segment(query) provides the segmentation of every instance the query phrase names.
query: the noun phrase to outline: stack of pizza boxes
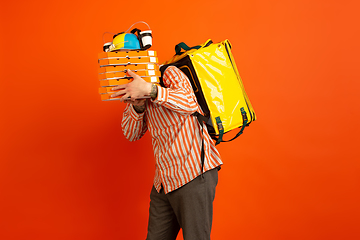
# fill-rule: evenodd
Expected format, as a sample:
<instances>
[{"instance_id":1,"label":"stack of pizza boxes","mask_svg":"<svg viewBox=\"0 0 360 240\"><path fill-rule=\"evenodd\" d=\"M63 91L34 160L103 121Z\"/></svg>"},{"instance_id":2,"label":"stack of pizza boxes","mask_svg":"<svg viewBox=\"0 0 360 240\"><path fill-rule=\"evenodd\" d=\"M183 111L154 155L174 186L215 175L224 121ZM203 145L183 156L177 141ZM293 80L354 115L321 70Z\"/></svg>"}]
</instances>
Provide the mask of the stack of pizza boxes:
<instances>
[{"instance_id":1,"label":"stack of pizza boxes","mask_svg":"<svg viewBox=\"0 0 360 240\"><path fill-rule=\"evenodd\" d=\"M120 50L116 51L99 53L98 60L100 66L98 75L100 82L99 92L103 101L115 100L119 100L121 96L113 98L110 96L115 93L112 88L118 85L129 83L133 80L126 72L129 69L146 81L152 83L159 84L161 74L159 70L157 54L156 51L150 50Z\"/></svg>"}]
</instances>

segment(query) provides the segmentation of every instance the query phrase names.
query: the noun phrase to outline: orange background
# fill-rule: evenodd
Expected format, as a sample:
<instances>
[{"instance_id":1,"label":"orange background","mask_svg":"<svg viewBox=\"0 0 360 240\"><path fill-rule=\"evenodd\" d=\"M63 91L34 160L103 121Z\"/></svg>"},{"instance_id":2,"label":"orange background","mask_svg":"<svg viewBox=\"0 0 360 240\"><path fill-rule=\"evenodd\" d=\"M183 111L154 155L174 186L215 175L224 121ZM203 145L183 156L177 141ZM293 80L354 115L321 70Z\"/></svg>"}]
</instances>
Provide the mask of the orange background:
<instances>
[{"instance_id":1,"label":"orange background","mask_svg":"<svg viewBox=\"0 0 360 240\"><path fill-rule=\"evenodd\" d=\"M233 46L233 53L245 86L258 117L238 140L218 146L225 164L219 173L220 177L215 203L212 239L276 240L331 239L360 239L360 213L359 94L360 86L358 1L263 0L183 1L86 1L22 1L1 2L0 87L1 120L0 167L0 239L75 239L79 240L116 239L145 239L147 224L149 197L154 171L154 163L149 133L138 142L130 143L122 135L120 124L124 104L117 102L101 102L98 92L97 54L102 51L102 35L104 31L116 32L125 31L134 21L145 20L153 30L153 49L158 51L160 62L167 60L174 54L174 45L182 41L193 46L212 38L215 43L229 38Z\"/></svg>"}]
</instances>

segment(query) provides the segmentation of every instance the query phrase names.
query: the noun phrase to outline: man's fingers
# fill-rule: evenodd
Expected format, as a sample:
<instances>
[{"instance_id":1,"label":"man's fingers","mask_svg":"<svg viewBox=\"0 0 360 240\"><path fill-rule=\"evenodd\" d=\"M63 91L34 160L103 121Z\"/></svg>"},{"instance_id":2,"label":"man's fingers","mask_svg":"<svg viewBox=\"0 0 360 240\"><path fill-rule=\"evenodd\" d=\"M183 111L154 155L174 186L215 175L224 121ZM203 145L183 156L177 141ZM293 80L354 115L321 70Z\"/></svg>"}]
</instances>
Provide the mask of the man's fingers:
<instances>
[{"instance_id":1,"label":"man's fingers","mask_svg":"<svg viewBox=\"0 0 360 240\"><path fill-rule=\"evenodd\" d=\"M127 84L121 84L123 85L119 85L117 86L112 88L111 90L116 90L125 89L127 86Z\"/></svg>"},{"instance_id":2,"label":"man's fingers","mask_svg":"<svg viewBox=\"0 0 360 240\"><path fill-rule=\"evenodd\" d=\"M131 95L131 100L134 101L137 99L138 98L136 98L132 96Z\"/></svg>"},{"instance_id":3,"label":"man's fingers","mask_svg":"<svg viewBox=\"0 0 360 240\"><path fill-rule=\"evenodd\" d=\"M112 94L111 97L115 97L125 94L125 90L121 90L117 92Z\"/></svg>"},{"instance_id":4,"label":"man's fingers","mask_svg":"<svg viewBox=\"0 0 360 240\"><path fill-rule=\"evenodd\" d=\"M130 95L131 94L127 93L126 94L122 96L119 100L122 102L126 100L129 100Z\"/></svg>"},{"instance_id":5,"label":"man's fingers","mask_svg":"<svg viewBox=\"0 0 360 240\"><path fill-rule=\"evenodd\" d=\"M133 72L129 69L128 68L127 73L128 75L133 78L138 77L138 75Z\"/></svg>"}]
</instances>

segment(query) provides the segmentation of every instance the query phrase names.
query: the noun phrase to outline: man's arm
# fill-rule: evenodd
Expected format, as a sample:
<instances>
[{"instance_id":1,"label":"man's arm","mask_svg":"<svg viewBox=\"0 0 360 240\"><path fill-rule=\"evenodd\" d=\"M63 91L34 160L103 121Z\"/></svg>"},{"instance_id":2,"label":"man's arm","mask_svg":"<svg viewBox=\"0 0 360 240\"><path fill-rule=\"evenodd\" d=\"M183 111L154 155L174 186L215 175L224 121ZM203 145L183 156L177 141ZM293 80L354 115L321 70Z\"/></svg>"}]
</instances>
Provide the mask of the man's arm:
<instances>
[{"instance_id":1,"label":"man's arm","mask_svg":"<svg viewBox=\"0 0 360 240\"><path fill-rule=\"evenodd\" d=\"M158 93L158 89L156 85L154 84L152 84L150 95L151 99L154 100L157 98Z\"/></svg>"},{"instance_id":2,"label":"man's arm","mask_svg":"<svg viewBox=\"0 0 360 240\"><path fill-rule=\"evenodd\" d=\"M198 106L195 95L194 95L191 84L189 80L185 74L180 70L173 66L169 66L165 71L163 77L163 81L166 88L164 88L157 86L157 94L156 98L152 98L152 101L180 114L191 114L197 111L201 112Z\"/></svg>"},{"instance_id":3,"label":"man's arm","mask_svg":"<svg viewBox=\"0 0 360 240\"><path fill-rule=\"evenodd\" d=\"M128 103L123 113L122 124L122 130L125 137L130 141L135 141L139 139L144 135L147 130L147 126L145 120L144 122L144 117L146 105L146 99L141 99L143 100L135 100L132 104Z\"/></svg>"},{"instance_id":4,"label":"man's arm","mask_svg":"<svg viewBox=\"0 0 360 240\"><path fill-rule=\"evenodd\" d=\"M165 70L163 78L166 88L161 87L145 81L139 76L129 70L127 73L134 79L130 83L119 85L112 90L120 90L110 97L122 96L119 101L121 101L132 103L137 99L151 96L151 100L156 103L181 114L190 114L197 111L200 111L189 80L183 72L174 66L170 66ZM141 109L136 109L141 112Z\"/></svg>"}]
</instances>

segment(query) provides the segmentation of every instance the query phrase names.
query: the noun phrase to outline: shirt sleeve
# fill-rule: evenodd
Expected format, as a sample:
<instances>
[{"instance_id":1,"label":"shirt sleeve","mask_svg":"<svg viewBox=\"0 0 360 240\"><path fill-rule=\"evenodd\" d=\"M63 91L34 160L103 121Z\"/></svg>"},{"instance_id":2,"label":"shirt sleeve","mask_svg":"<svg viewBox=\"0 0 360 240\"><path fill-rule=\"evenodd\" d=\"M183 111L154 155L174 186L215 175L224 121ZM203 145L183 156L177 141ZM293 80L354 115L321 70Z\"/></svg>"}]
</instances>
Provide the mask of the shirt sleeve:
<instances>
[{"instance_id":1,"label":"shirt sleeve","mask_svg":"<svg viewBox=\"0 0 360 240\"><path fill-rule=\"evenodd\" d=\"M166 88L158 86L158 94L156 99L152 100L153 102L163 106L173 111L177 112L181 114L191 114L199 110L195 95L194 95L191 84L189 80L185 74L175 66L169 66L165 71L163 77L163 82Z\"/></svg>"},{"instance_id":2,"label":"shirt sleeve","mask_svg":"<svg viewBox=\"0 0 360 240\"><path fill-rule=\"evenodd\" d=\"M147 130L147 126L145 120L144 122L144 118L145 112L141 113L136 112L131 104L127 104L127 105L123 113L122 124L122 130L125 137L130 141L134 141L138 140L144 135Z\"/></svg>"}]
</instances>

